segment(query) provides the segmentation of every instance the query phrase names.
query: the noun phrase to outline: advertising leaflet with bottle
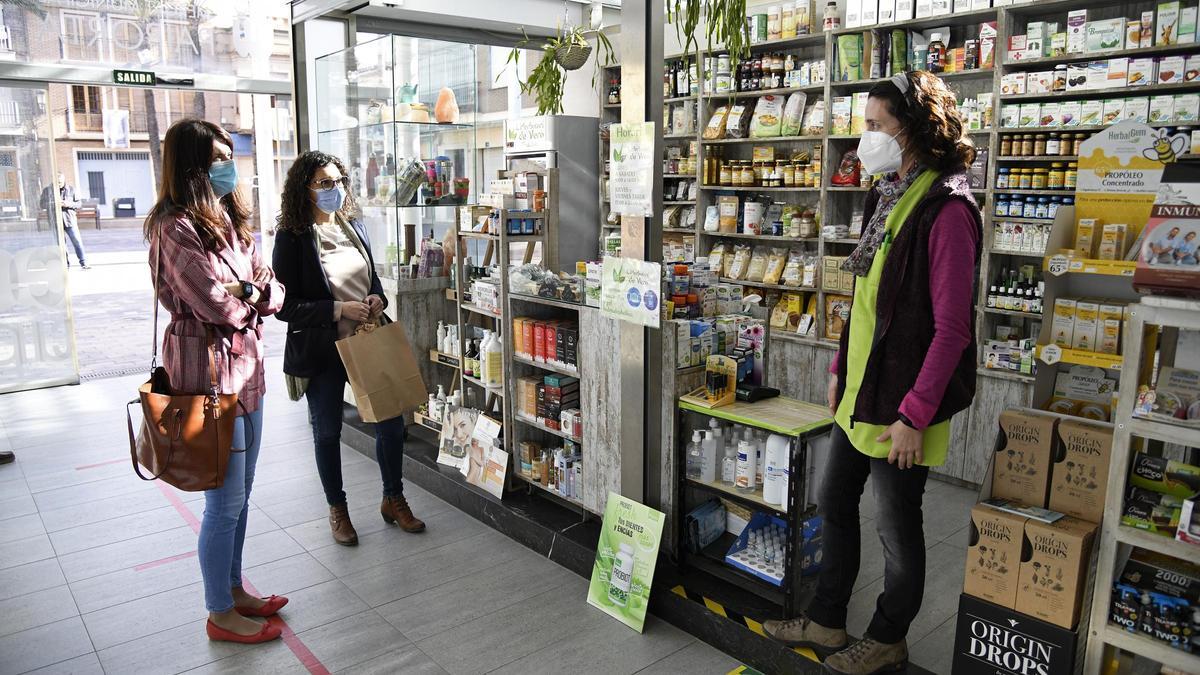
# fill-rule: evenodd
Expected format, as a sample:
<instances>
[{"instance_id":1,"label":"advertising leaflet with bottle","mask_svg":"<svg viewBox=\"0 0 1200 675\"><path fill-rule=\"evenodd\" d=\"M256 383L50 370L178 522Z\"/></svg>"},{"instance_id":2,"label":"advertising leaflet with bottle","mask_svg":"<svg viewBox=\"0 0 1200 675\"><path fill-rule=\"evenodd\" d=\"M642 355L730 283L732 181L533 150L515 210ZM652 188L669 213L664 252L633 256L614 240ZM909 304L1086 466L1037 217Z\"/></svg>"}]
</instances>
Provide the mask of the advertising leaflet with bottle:
<instances>
[{"instance_id":1,"label":"advertising leaflet with bottle","mask_svg":"<svg viewBox=\"0 0 1200 675\"><path fill-rule=\"evenodd\" d=\"M588 603L602 610L640 633L643 629L664 521L664 514L611 491L608 497L588 593Z\"/></svg>"}]
</instances>

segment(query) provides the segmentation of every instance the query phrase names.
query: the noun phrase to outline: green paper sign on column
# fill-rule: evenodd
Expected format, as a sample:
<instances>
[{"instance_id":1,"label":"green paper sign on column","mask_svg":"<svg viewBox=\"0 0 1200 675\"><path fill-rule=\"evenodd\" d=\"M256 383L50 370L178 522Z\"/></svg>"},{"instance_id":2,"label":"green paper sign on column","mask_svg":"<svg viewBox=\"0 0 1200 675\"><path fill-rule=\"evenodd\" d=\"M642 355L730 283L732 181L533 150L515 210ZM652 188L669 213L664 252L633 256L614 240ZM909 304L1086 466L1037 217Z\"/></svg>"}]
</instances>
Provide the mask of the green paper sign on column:
<instances>
[{"instance_id":1,"label":"green paper sign on column","mask_svg":"<svg viewBox=\"0 0 1200 675\"><path fill-rule=\"evenodd\" d=\"M588 603L604 611L638 632L642 632L665 518L664 514L611 491L606 504L588 595Z\"/></svg>"}]
</instances>

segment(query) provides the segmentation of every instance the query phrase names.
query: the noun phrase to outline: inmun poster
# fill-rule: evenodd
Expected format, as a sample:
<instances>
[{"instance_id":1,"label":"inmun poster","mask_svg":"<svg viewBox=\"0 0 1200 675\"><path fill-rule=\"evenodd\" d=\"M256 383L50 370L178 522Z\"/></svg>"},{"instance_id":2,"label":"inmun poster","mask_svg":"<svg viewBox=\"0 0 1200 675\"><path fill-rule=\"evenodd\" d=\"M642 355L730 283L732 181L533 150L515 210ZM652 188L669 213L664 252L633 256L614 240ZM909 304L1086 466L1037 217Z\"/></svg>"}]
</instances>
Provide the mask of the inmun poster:
<instances>
[{"instance_id":1,"label":"inmun poster","mask_svg":"<svg viewBox=\"0 0 1200 675\"><path fill-rule=\"evenodd\" d=\"M642 632L663 528L664 514L618 494L609 492L588 593L588 603L602 610L638 632Z\"/></svg>"}]
</instances>

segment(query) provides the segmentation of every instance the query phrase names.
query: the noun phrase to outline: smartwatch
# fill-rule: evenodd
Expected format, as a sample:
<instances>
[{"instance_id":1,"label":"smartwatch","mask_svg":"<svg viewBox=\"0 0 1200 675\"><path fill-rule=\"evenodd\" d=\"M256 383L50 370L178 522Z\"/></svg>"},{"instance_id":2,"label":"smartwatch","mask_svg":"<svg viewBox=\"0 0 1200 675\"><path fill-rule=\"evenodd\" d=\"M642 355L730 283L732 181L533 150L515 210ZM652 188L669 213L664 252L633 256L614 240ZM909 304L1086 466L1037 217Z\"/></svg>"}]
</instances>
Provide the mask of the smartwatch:
<instances>
[{"instance_id":1,"label":"smartwatch","mask_svg":"<svg viewBox=\"0 0 1200 675\"><path fill-rule=\"evenodd\" d=\"M905 425L911 428L916 429L915 425L907 416L902 413L898 413L898 419Z\"/></svg>"},{"instance_id":2,"label":"smartwatch","mask_svg":"<svg viewBox=\"0 0 1200 675\"><path fill-rule=\"evenodd\" d=\"M241 289L242 299L247 299L251 298L254 293L257 289L253 284L247 281L240 281Z\"/></svg>"}]
</instances>

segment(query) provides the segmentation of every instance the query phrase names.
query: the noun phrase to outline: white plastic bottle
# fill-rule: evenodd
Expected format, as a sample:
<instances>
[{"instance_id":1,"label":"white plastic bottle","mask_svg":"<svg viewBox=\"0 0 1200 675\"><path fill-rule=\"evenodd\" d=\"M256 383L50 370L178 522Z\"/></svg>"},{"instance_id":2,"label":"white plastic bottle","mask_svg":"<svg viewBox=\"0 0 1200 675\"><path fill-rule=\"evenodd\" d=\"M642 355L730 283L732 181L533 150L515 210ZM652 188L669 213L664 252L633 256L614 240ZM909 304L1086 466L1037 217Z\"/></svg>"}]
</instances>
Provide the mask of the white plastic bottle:
<instances>
[{"instance_id":1,"label":"white plastic bottle","mask_svg":"<svg viewBox=\"0 0 1200 675\"><path fill-rule=\"evenodd\" d=\"M790 445L787 438L773 433L767 440L764 460L765 464L763 472L763 500L771 504L780 505L786 501L786 493L784 489L786 479L788 452Z\"/></svg>"},{"instance_id":2,"label":"white plastic bottle","mask_svg":"<svg viewBox=\"0 0 1200 675\"><path fill-rule=\"evenodd\" d=\"M701 430L694 430L691 441L687 447L685 474L688 479L699 480L702 472L702 441Z\"/></svg>"},{"instance_id":3,"label":"white plastic bottle","mask_svg":"<svg viewBox=\"0 0 1200 675\"><path fill-rule=\"evenodd\" d=\"M440 415L438 409L438 402L435 395L431 393L429 396L427 406L427 416L431 421L440 422Z\"/></svg>"},{"instance_id":4,"label":"white plastic bottle","mask_svg":"<svg viewBox=\"0 0 1200 675\"><path fill-rule=\"evenodd\" d=\"M721 482L732 487L735 484L736 472L736 448L732 445L727 445L724 450L721 473Z\"/></svg>"},{"instance_id":5,"label":"white plastic bottle","mask_svg":"<svg viewBox=\"0 0 1200 675\"><path fill-rule=\"evenodd\" d=\"M756 477L757 472L755 447L752 441L742 440L738 445L735 485L737 489L746 492L754 492L757 486Z\"/></svg>"},{"instance_id":6,"label":"white plastic bottle","mask_svg":"<svg viewBox=\"0 0 1200 675\"><path fill-rule=\"evenodd\" d=\"M439 422L443 421L447 407L447 398L444 389L442 385L438 385L437 390L436 398L438 406L438 415L437 419Z\"/></svg>"},{"instance_id":7,"label":"white plastic bottle","mask_svg":"<svg viewBox=\"0 0 1200 675\"><path fill-rule=\"evenodd\" d=\"M439 351L446 352L443 348L445 343L448 331L447 328L442 321L439 321L436 333L436 338Z\"/></svg>"},{"instance_id":8,"label":"white plastic bottle","mask_svg":"<svg viewBox=\"0 0 1200 675\"><path fill-rule=\"evenodd\" d=\"M487 349L487 367L484 371L486 381L489 387L497 387L502 384L503 362L503 358L501 341L497 334L493 333Z\"/></svg>"},{"instance_id":9,"label":"white plastic bottle","mask_svg":"<svg viewBox=\"0 0 1200 675\"><path fill-rule=\"evenodd\" d=\"M716 438L711 430L704 434L701 450L701 457L700 476L701 480L708 482L715 482L717 477L717 460Z\"/></svg>"},{"instance_id":10,"label":"white plastic bottle","mask_svg":"<svg viewBox=\"0 0 1200 675\"><path fill-rule=\"evenodd\" d=\"M617 555L614 557L610 575L610 579L608 595L610 601L619 606L626 606L631 586L634 563L634 552L632 547L629 543L623 542L619 544Z\"/></svg>"}]
</instances>

